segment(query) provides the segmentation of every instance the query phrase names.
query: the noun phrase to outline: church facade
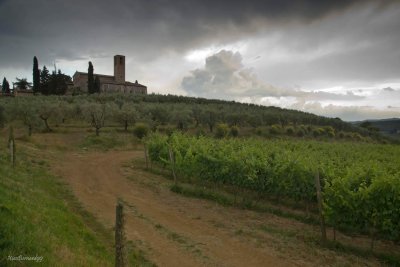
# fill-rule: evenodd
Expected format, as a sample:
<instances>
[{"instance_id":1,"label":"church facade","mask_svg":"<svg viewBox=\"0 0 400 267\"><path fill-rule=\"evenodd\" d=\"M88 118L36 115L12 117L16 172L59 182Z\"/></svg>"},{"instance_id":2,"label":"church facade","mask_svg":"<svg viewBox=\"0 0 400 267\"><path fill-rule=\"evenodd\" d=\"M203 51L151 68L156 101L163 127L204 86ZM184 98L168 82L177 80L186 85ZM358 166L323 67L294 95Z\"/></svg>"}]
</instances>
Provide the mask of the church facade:
<instances>
[{"instance_id":1,"label":"church facade","mask_svg":"<svg viewBox=\"0 0 400 267\"><path fill-rule=\"evenodd\" d=\"M125 56L121 55L114 55L114 76L98 74L94 74L94 77L99 77L100 83L100 93L106 93L117 92L126 93L147 94L147 87L135 81L135 83L125 81ZM78 88L82 91L88 91L88 73L80 72L76 71L73 77L73 81L74 87Z\"/></svg>"}]
</instances>

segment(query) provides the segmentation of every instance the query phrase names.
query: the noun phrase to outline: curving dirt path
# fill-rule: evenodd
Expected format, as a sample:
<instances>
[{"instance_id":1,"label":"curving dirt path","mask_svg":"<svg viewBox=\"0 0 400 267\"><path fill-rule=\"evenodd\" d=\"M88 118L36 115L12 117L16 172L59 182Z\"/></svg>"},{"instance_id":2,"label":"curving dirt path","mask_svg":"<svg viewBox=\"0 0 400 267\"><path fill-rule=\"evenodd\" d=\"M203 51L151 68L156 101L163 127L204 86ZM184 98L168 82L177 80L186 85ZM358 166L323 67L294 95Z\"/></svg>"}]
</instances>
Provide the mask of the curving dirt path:
<instances>
[{"instance_id":1,"label":"curving dirt path","mask_svg":"<svg viewBox=\"0 0 400 267\"><path fill-rule=\"evenodd\" d=\"M117 198L121 198L126 204L126 229L127 239L132 241L142 249L150 260L160 266L286 266L299 265L299 263L281 257L268 248L259 244L255 241L235 233L232 229L245 228L249 221L258 222L258 218L245 211L236 211L230 208L222 208L207 201L185 198L170 192L167 187L162 184L166 179L139 169L123 167L134 159L143 157L143 151L110 151L108 152L87 152L81 153L67 152L51 166L55 172L66 180L83 206L109 228L113 228L115 217L115 206Z\"/></svg>"}]
</instances>

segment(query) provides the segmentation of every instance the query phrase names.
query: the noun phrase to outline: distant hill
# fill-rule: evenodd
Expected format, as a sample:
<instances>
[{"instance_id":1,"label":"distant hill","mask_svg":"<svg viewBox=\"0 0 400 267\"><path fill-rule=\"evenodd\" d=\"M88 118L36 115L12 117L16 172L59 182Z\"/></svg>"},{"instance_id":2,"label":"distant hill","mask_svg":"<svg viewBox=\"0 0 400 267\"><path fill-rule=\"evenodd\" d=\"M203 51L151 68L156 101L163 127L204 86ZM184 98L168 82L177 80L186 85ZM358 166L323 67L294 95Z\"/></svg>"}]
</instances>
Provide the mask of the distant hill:
<instances>
[{"instance_id":1,"label":"distant hill","mask_svg":"<svg viewBox=\"0 0 400 267\"><path fill-rule=\"evenodd\" d=\"M381 133L387 136L394 137L392 138L400 139L400 118L388 118L390 119L373 120L369 120L352 122L353 125L360 126L365 125L367 122L370 126L378 128Z\"/></svg>"}]
</instances>

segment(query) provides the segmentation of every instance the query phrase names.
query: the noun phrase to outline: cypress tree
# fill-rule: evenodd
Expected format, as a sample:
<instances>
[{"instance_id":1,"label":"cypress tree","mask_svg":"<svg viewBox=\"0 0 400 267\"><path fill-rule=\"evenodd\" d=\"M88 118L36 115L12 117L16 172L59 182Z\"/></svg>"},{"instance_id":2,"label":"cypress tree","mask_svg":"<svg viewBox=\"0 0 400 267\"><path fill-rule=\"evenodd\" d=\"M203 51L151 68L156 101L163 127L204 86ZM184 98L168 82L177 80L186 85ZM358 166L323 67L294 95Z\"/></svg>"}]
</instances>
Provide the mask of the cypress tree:
<instances>
[{"instance_id":1,"label":"cypress tree","mask_svg":"<svg viewBox=\"0 0 400 267\"><path fill-rule=\"evenodd\" d=\"M2 93L5 94L10 94L10 88L9 83L5 77L4 78L2 84Z\"/></svg>"},{"instance_id":2,"label":"cypress tree","mask_svg":"<svg viewBox=\"0 0 400 267\"><path fill-rule=\"evenodd\" d=\"M40 92L40 71L39 69L37 57L35 56L33 60L33 90L34 94L36 94Z\"/></svg>"},{"instance_id":3,"label":"cypress tree","mask_svg":"<svg viewBox=\"0 0 400 267\"><path fill-rule=\"evenodd\" d=\"M4 76L2 84L2 94L5 94L6 86L6 79Z\"/></svg>"},{"instance_id":4,"label":"cypress tree","mask_svg":"<svg viewBox=\"0 0 400 267\"><path fill-rule=\"evenodd\" d=\"M88 93L91 94L95 92L94 89L95 89L94 86L94 74L93 74L94 72L92 62L89 61L88 74Z\"/></svg>"},{"instance_id":5,"label":"cypress tree","mask_svg":"<svg viewBox=\"0 0 400 267\"><path fill-rule=\"evenodd\" d=\"M42 71L40 73L40 92L45 95L49 94L49 85L50 75L48 70L46 66L44 66Z\"/></svg>"}]
</instances>

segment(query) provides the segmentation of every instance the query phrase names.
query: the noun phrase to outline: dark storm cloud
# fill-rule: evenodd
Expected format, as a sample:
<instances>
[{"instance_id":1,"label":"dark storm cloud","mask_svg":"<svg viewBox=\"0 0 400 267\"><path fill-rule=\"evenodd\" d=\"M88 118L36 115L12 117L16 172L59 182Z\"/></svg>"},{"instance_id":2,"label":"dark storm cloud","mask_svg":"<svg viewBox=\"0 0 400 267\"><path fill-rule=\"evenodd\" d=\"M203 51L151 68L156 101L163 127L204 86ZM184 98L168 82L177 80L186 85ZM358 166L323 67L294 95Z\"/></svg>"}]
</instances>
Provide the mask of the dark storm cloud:
<instances>
[{"instance_id":1,"label":"dark storm cloud","mask_svg":"<svg viewBox=\"0 0 400 267\"><path fill-rule=\"evenodd\" d=\"M20 0L0 0L0 34L1 38L0 47L1 67L24 67L35 54L44 62L50 62L56 58L62 58L70 60L96 56L102 54L112 55L116 53L125 53L140 61L151 60L167 52L180 52L212 42L225 42L234 41L260 29L266 25L294 21L306 23L340 11L365 1L350 0L336 1L303 0L297 1L284 0L230 1L161 0L149 1L145 0L137 1L117 0L113 1L43 0L30 1ZM381 1L387 3L392 1Z\"/></svg>"},{"instance_id":2,"label":"dark storm cloud","mask_svg":"<svg viewBox=\"0 0 400 267\"><path fill-rule=\"evenodd\" d=\"M371 115L374 110L366 105L399 107L400 31L400 2L395 0L337 0L255 0L251 1L183 0L100 0L96 1L80 0L0 0L0 75L4 73L11 77L30 76L33 56L38 56L40 64L52 65L54 61L63 62L71 75L75 69L84 70L89 59L96 62L95 70L106 73L113 72L107 62L116 54L125 54L131 75L137 75L148 84L151 92L158 92L152 88L174 79L162 89L180 84L180 89L167 91L173 93L180 92L208 97L246 99L264 104L278 104L279 100L286 101L282 106L288 106L297 101L293 107L323 114L330 112L340 114L341 105L351 105L342 116L349 116L353 113L359 116L363 112ZM204 66L200 67L199 55L194 61L187 56L196 53L207 59ZM373 87L377 89L371 94L353 89L366 89ZM330 88L343 88L343 91L330 91ZM391 108L391 114L400 110ZM233 48L237 44L245 48ZM389 86L395 90L382 89Z\"/></svg>"},{"instance_id":3,"label":"dark storm cloud","mask_svg":"<svg viewBox=\"0 0 400 267\"><path fill-rule=\"evenodd\" d=\"M308 86L321 87L343 86L347 83L360 82L364 85L399 81L400 57L400 50L397 44L400 43L400 1L390 6L361 5L335 16L329 16L317 23L312 23L304 27L295 27L279 28L276 39L266 43L265 50L270 52L271 58L266 58L263 54L263 59L266 63L262 71L267 74L267 80L274 84L284 84L288 79L307 88ZM274 60L274 54L285 55L285 57Z\"/></svg>"}]
</instances>

